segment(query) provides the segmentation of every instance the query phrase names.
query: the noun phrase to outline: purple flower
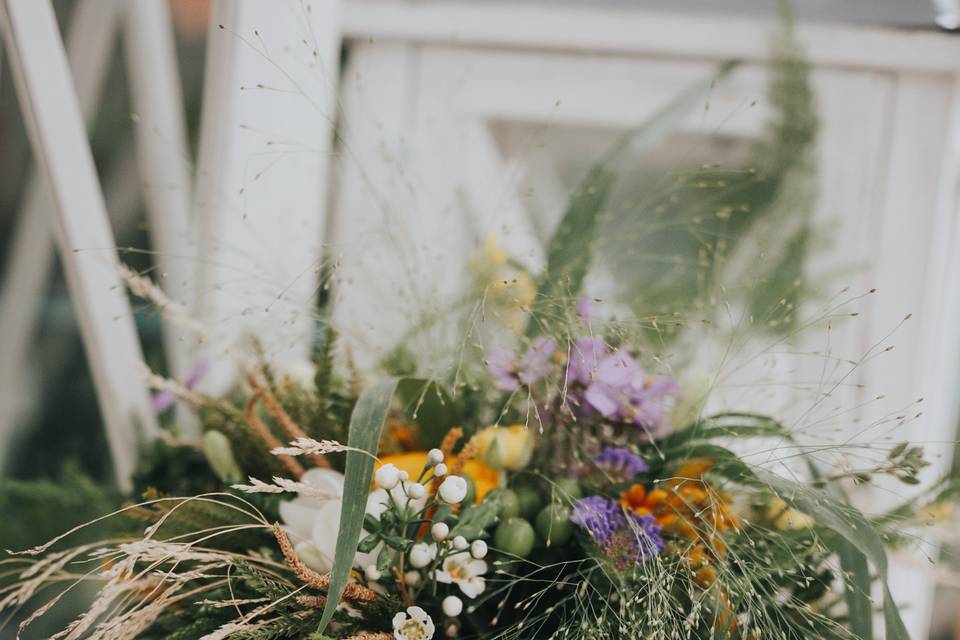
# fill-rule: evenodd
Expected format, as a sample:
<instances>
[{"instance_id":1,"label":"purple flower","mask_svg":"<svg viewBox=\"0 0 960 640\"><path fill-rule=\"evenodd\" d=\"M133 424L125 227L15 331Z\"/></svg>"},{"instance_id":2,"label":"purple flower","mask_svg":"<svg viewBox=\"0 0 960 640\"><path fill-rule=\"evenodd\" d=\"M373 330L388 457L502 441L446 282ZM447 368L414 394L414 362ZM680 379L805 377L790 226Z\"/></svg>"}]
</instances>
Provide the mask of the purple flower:
<instances>
[{"instance_id":1,"label":"purple flower","mask_svg":"<svg viewBox=\"0 0 960 640\"><path fill-rule=\"evenodd\" d=\"M154 412L159 415L174 405L178 397L173 391L159 391L153 395L151 401ZM192 389L206 373L209 367L209 361L205 360L201 360L194 368L184 382L184 386L188 389Z\"/></svg>"},{"instance_id":2,"label":"purple flower","mask_svg":"<svg viewBox=\"0 0 960 640\"><path fill-rule=\"evenodd\" d=\"M597 467L625 480L633 479L636 475L649 470L649 465L638 455L625 447L607 447L595 458L594 462Z\"/></svg>"},{"instance_id":3,"label":"purple flower","mask_svg":"<svg viewBox=\"0 0 960 640\"><path fill-rule=\"evenodd\" d=\"M606 555L617 560L618 564L623 565L638 563L647 557L661 553L664 549L664 544L661 534L662 529L651 515L640 516L632 512L627 512L614 500L601 496L590 496L575 501L571 521L586 530L597 545L601 547Z\"/></svg>"},{"instance_id":4,"label":"purple flower","mask_svg":"<svg viewBox=\"0 0 960 640\"><path fill-rule=\"evenodd\" d=\"M614 422L631 423L653 432L661 431L666 426L665 417L670 400L678 391L676 384L670 378L660 378L647 375L630 355L621 351L608 349L598 337L584 337L577 340L572 348L566 375L566 382L574 395L582 400L581 406Z\"/></svg>"},{"instance_id":5,"label":"purple flower","mask_svg":"<svg viewBox=\"0 0 960 640\"><path fill-rule=\"evenodd\" d=\"M589 496L575 501L573 512L570 519L573 523L584 528L598 545L605 546L611 543L617 530L626 524L626 518L621 507L614 501L602 496Z\"/></svg>"},{"instance_id":6,"label":"purple flower","mask_svg":"<svg viewBox=\"0 0 960 640\"><path fill-rule=\"evenodd\" d=\"M552 370L554 366L552 358L558 344L552 337L540 336L533 339L528 349L522 356L518 356L514 351L504 348L492 349L487 358L487 366L494 379L494 383L497 388L506 391L516 390L522 384L528 386L546 377Z\"/></svg>"},{"instance_id":7,"label":"purple flower","mask_svg":"<svg viewBox=\"0 0 960 640\"><path fill-rule=\"evenodd\" d=\"M567 371L567 385L576 382L587 386L591 381L602 357L607 353L606 347L600 337L583 337L576 340L571 349Z\"/></svg>"}]
</instances>

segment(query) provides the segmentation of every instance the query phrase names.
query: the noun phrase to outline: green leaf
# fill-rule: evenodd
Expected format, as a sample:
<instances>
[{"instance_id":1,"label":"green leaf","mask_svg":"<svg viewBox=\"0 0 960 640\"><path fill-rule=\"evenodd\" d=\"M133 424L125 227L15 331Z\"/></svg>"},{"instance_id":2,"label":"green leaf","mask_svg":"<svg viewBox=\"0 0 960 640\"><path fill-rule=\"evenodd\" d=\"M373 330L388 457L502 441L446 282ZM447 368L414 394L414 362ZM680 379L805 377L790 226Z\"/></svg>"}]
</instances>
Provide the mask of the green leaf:
<instances>
[{"instance_id":1,"label":"green leaf","mask_svg":"<svg viewBox=\"0 0 960 640\"><path fill-rule=\"evenodd\" d=\"M480 537L483 531L495 523L500 506L498 497L492 497L477 505L470 506L462 512L459 521L450 531L450 536L463 535L468 541Z\"/></svg>"},{"instance_id":2,"label":"green leaf","mask_svg":"<svg viewBox=\"0 0 960 640\"><path fill-rule=\"evenodd\" d=\"M546 267L540 279L527 334L531 336L544 332L540 323L558 300L568 300L578 296L590 264L600 215L609 200L616 176L612 168L627 150L635 154L653 148L685 118L692 107L703 102L716 81L727 74L736 64L729 62L722 65L715 75L688 88L640 125L627 131L589 171L572 193L568 205L548 246Z\"/></svg>"},{"instance_id":3,"label":"green leaf","mask_svg":"<svg viewBox=\"0 0 960 640\"><path fill-rule=\"evenodd\" d=\"M851 631L859 638L868 639L873 637L873 616L872 603L870 599L871 581L868 563L865 555L861 553L848 541L839 536L834 546L840 561L841 568L844 573L844 596L847 603Z\"/></svg>"},{"instance_id":4,"label":"green leaf","mask_svg":"<svg viewBox=\"0 0 960 640\"><path fill-rule=\"evenodd\" d=\"M880 538L873 527L860 512L850 505L837 500L825 492L802 485L762 469L753 469L752 474L756 480L774 490L787 502L814 517L818 525L829 528L851 545L843 553L859 553L874 567L882 583L884 597L883 608L887 640L909 640L909 636L903 623L896 604L888 587L888 570L886 553ZM862 586L862 574L853 588L860 590ZM852 556L847 560L852 563L860 563ZM855 606L861 609L865 603L860 601ZM868 640L873 634L862 636ZM862 620L857 624L865 626Z\"/></svg>"},{"instance_id":5,"label":"green leaf","mask_svg":"<svg viewBox=\"0 0 960 640\"><path fill-rule=\"evenodd\" d=\"M356 553L361 532L374 464L374 458L358 451L348 451L346 460L344 489L340 525L327 599L317 633L323 633L336 610L345 587L348 581ZM375 456L388 409L398 385L397 378L388 378L366 388L360 396L352 413L349 429L348 445Z\"/></svg>"}]
</instances>

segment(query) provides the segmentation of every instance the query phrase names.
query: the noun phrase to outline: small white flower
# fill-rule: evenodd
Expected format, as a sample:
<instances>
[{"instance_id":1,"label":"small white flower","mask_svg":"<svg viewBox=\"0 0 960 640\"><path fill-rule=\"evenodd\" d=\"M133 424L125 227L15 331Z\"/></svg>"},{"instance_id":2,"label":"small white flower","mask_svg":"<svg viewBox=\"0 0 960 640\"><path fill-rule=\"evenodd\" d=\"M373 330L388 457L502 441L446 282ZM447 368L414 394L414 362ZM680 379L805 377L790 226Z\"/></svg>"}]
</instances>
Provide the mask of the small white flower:
<instances>
[{"instance_id":1,"label":"small white flower","mask_svg":"<svg viewBox=\"0 0 960 640\"><path fill-rule=\"evenodd\" d=\"M369 564L364 568L364 572L365 576L368 581L377 581L382 577L382 573L378 570L375 564Z\"/></svg>"},{"instance_id":2,"label":"small white flower","mask_svg":"<svg viewBox=\"0 0 960 640\"><path fill-rule=\"evenodd\" d=\"M487 555L488 551L488 546L486 542L482 540L475 540L470 546L470 555L476 559L483 559Z\"/></svg>"},{"instance_id":3,"label":"small white flower","mask_svg":"<svg viewBox=\"0 0 960 640\"><path fill-rule=\"evenodd\" d=\"M457 504L463 501L467 494L468 487L466 480L459 476L452 475L445 478L439 488L438 493L442 500L450 504Z\"/></svg>"},{"instance_id":4,"label":"small white flower","mask_svg":"<svg viewBox=\"0 0 960 640\"><path fill-rule=\"evenodd\" d=\"M419 582L421 577L419 572L411 570L412 571L407 571L404 575L404 581L406 585L411 586L416 586Z\"/></svg>"},{"instance_id":5,"label":"small white flower","mask_svg":"<svg viewBox=\"0 0 960 640\"><path fill-rule=\"evenodd\" d=\"M431 535L435 541L439 542L445 540L449 534L449 527L446 523L440 522L432 524L431 531Z\"/></svg>"},{"instance_id":6,"label":"small white flower","mask_svg":"<svg viewBox=\"0 0 960 640\"><path fill-rule=\"evenodd\" d=\"M409 478L409 474L406 470L401 470L400 473L400 480L405 482L410 479Z\"/></svg>"},{"instance_id":7,"label":"small white flower","mask_svg":"<svg viewBox=\"0 0 960 640\"><path fill-rule=\"evenodd\" d=\"M460 588L461 592L469 598L475 598L485 590L485 579L481 576L487 572L488 567L485 561L471 558L468 553L459 553L448 556L444 561L442 569L437 571L435 577L437 582L449 584L455 584Z\"/></svg>"},{"instance_id":8,"label":"small white flower","mask_svg":"<svg viewBox=\"0 0 960 640\"><path fill-rule=\"evenodd\" d=\"M426 493L426 489L422 484L418 483L411 483L406 486L407 495L411 498L416 500L425 497Z\"/></svg>"},{"instance_id":9,"label":"small white flower","mask_svg":"<svg viewBox=\"0 0 960 640\"><path fill-rule=\"evenodd\" d=\"M459 597L452 595L446 597L442 602L442 609L444 614L450 617L456 617L463 611L463 602Z\"/></svg>"},{"instance_id":10,"label":"small white flower","mask_svg":"<svg viewBox=\"0 0 960 640\"><path fill-rule=\"evenodd\" d=\"M394 465L389 463L380 467L375 474L375 481L378 486L384 489L389 490L393 489L398 483L401 475L400 470Z\"/></svg>"},{"instance_id":11,"label":"small white flower","mask_svg":"<svg viewBox=\"0 0 960 640\"><path fill-rule=\"evenodd\" d=\"M466 550L469 545L465 537L461 536L456 536L453 540L453 546L456 550L461 551Z\"/></svg>"},{"instance_id":12,"label":"small white flower","mask_svg":"<svg viewBox=\"0 0 960 640\"><path fill-rule=\"evenodd\" d=\"M429 464L436 465L442 463L444 459L443 453L440 449L434 448L429 451L427 456Z\"/></svg>"},{"instance_id":13,"label":"small white flower","mask_svg":"<svg viewBox=\"0 0 960 640\"><path fill-rule=\"evenodd\" d=\"M438 463L434 468L434 475L437 477L441 477L447 474L448 470L447 464L442 463Z\"/></svg>"},{"instance_id":14,"label":"small white flower","mask_svg":"<svg viewBox=\"0 0 960 640\"><path fill-rule=\"evenodd\" d=\"M398 640L432 640L435 630L434 623L425 610L417 606L407 607L406 613L398 612L393 619L394 637Z\"/></svg>"},{"instance_id":15,"label":"small white flower","mask_svg":"<svg viewBox=\"0 0 960 640\"><path fill-rule=\"evenodd\" d=\"M413 545L410 550L409 555L410 564L415 568L423 568L430 564L437 556L437 548L435 544L429 544L421 542Z\"/></svg>"}]
</instances>

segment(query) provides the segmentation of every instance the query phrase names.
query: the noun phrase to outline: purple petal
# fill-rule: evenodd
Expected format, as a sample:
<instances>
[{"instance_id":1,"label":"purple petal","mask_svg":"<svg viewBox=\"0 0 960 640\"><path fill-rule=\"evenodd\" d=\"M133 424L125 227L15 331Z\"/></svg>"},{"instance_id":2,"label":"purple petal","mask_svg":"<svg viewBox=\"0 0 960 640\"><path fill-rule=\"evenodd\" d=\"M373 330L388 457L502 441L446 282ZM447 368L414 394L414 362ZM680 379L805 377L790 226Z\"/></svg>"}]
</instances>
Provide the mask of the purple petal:
<instances>
[{"instance_id":1,"label":"purple petal","mask_svg":"<svg viewBox=\"0 0 960 640\"><path fill-rule=\"evenodd\" d=\"M585 399L603 416L609 418L617 414L621 405L618 391L604 385L594 384L587 388L585 395Z\"/></svg>"},{"instance_id":2,"label":"purple petal","mask_svg":"<svg viewBox=\"0 0 960 640\"><path fill-rule=\"evenodd\" d=\"M567 385L571 382L578 382L582 384L589 384L592 379L602 357L608 353L602 340L598 337L582 337L577 339L571 349L570 358L567 370Z\"/></svg>"},{"instance_id":3,"label":"purple petal","mask_svg":"<svg viewBox=\"0 0 960 640\"><path fill-rule=\"evenodd\" d=\"M576 313L583 321L589 320L592 315L593 300L586 296L582 296L579 300L576 306Z\"/></svg>"},{"instance_id":4,"label":"purple petal","mask_svg":"<svg viewBox=\"0 0 960 640\"><path fill-rule=\"evenodd\" d=\"M557 347L556 341L551 337L539 336L533 340L529 349L520 361L518 368L518 377L526 386L546 377L552 370L554 366L552 359Z\"/></svg>"},{"instance_id":5,"label":"purple petal","mask_svg":"<svg viewBox=\"0 0 960 640\"><path fill-rule=\"evenodd\" d=\"M494 380L494 386L501 390L508 391L512 391L517 389L519 385L514 372L516 365L517 356L515 352L507 348L499 347L491 350L488 354L486 361L486 365Z\"/></svg>"}]
</instances>

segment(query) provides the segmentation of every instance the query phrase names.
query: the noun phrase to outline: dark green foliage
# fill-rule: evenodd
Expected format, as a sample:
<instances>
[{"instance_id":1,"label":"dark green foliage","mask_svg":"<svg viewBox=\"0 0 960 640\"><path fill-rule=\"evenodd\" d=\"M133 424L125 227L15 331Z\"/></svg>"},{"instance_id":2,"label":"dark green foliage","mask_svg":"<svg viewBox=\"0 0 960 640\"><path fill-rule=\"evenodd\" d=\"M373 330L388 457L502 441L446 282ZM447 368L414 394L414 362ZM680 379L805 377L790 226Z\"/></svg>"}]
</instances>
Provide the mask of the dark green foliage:
<instances>
[{"instance_id":1,"label":"dark green foliage","mask_svg":"<svg viewBox=\"0 0 960 640\"><path fill-rule=\"evenodd\" d=\"M56 479L32 480L26 481L6 479L0 481L0 549L22 550L47 541L69 529L117 509L121 501L121 495L115 490L95 482L75 465L66 464ZM101 522L80 532L70 541L74 543L88 542L131 531L131 523L113 519Z\"/></svg>"},{"instance_id":2,"label":"dark green foliage","mask_svg":"<svg viewBox=\"0 0 960 640\"><path fill-rule=\"evenodd\" d=\"M161 488L166 495L186 496L220 490L223 484L212 471L202 451L194 447L170 445L165 440L157 439L145 448L133 479L134 491L133 495L137 496L151 488Z\"/></svg>"}]
</instances>

